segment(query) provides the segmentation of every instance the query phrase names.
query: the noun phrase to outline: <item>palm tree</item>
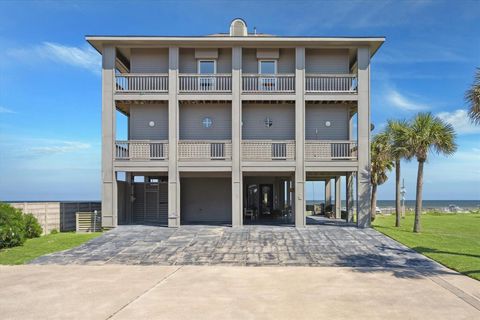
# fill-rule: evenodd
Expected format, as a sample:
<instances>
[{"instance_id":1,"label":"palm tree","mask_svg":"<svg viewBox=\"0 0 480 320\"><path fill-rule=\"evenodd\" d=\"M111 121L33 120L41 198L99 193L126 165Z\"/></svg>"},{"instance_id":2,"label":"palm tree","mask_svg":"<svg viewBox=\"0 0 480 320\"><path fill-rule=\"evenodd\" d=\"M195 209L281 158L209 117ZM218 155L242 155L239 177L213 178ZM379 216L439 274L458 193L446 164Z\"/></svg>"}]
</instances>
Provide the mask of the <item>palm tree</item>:
<instances>
[{"instance_id":1,"label":"palm tree","mask_svg":"<svg viewBox=\"0 0 480 320\"><path fill-rule=\"evenodd\" d=\"M420 221L420 217L422 209L423 175L424 165L430 152L433 151L438 154L443 154L448 155L452 154L456 151L457 147L455 140L456 136L455 132L452 126L430 113L419 113L412 121L406 133L401 137L401 141L411 152L412 157L414 156L418 162L418 166L416 192L416 196L414 232L420 232L421 228Z\"/></svg>"},{"instance_id":2,"label":"palm tree","mask_svg":"<svg viewBox=\"0 0 480 320\"><path fill-rule=\"evenodd\" d=\"M394 163L395 169L395 197L396 219L395 226L400 228L401 206L401 201L400 196L401 189L400 185L401 175L401 159L410 159L412 155L409 149L403 143L404 137L408 130L409 125L407 121L403 120L389 120L387 125L386 132L389 137L391 148L391 153L393 157L395 164Z\"/></svg>"},{"instance_id":3,"label":"palm tree","mask_svg":"<svg viewBox=\"0 0 480 320\"><path fill-rule=\"evenodd\" d=\"M377 187L382 184L386 182L388 178L387 171L389 171L393 168L393 164L390 145L389 140L389 134L383 132L376 135L373 139L371 145L371 182L372 186L371 201L371 220L374 221L376 214L376 199Z\"/></svg>"},{"instance_id":4,"label":"palm tree","mask_svg":"<svg viewBox=\"0 0 480 320\"><path fill-rule=\"evenodd\" d=\"M469 111L469 115L473 122L480 125L480 68L477 68L474 81L471 87L467 91L465 95L466 100L469 105L470 110Z\"/></svg>"}]
</instances>

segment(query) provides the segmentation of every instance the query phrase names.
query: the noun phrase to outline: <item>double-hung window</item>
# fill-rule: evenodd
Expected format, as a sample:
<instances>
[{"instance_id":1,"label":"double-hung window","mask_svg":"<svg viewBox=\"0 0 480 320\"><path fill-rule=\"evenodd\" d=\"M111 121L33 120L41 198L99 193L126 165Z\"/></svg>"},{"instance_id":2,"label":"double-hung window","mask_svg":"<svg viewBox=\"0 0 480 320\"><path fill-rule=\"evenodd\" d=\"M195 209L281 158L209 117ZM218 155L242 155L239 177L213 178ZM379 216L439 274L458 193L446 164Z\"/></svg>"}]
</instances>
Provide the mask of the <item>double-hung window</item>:
<instances>
[{"instance_id":1,"label":"double-hung window","mask_svg":"<svg viewBox=\"0 0 480 320\"><path fill-rule=\"evenodd\" d=\"M259 74L263 75L259 78L259 91L276 91L276 78L275 76L277 72L277 60L259 60L259 66L258 64Z\"/></svg>"},{"instance_id":2,"label":"double-hung window","mask_svg":"<svg viewBox=\"0 0 480 320\"><path fill-rule=\"evenodd\" d=\"M198 83L199 91L215 91L216 84L214 74L216 74L216 60L198 60L198 74L200 74Z\"/></svg>"}]
</instances>

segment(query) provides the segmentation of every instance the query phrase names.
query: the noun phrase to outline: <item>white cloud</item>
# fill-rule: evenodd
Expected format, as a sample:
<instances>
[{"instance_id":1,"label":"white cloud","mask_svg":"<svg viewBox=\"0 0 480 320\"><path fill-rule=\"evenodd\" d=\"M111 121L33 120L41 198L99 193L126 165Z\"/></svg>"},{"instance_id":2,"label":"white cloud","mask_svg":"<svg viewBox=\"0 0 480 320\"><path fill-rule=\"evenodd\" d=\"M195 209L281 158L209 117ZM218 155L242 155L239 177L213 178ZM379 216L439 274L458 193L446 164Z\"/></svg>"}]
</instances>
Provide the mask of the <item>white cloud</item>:
<instances>
[{"instance_id":1,"label":"white cloud","mask_svg":"<svg viewBox=\"0 0 480 320\"><path fill-rule=\"evenodd\" d=\"M101 68L101 55L92 48L87 46L83 47L69 46L51 42L43 42L42 44L30 48L12 49L7 52L7 55L16 59L21 60L27 63L38 60L38 58L47 59L59 63L61 63L88 70L96 74L100 74Z\"/></svg>"},{"instance_id":2,"label":"white cloud","mask_svg":"<svg viewBox=\"0 0 480 320\"><path fill-rule=\"evenodd\" d=\"M40 54L41 54L45 57L77 67L83 68L91 71L96 73L100 73L101 62L101 58L99 54L93 49L89 47L81 48L73 46L67 46L55 43L48 42L44 42L38 49Z\"/></svg>"},{"instance_id":3,"label":"white cloud","mask_svg":"<svg viewBox=\"0 0 480 320\"><path fill-rule=\"evenodd\" d=\"M463 109L459 109L451 112L441 112L437 114L439 118L449 123L454 127L455 131L459 134L476 134L480 133L480 127L473 124L470 120L467 110Z\"/></svg>"},{"instance_id":4,"label":"white cloud","mask_svg":"<svg viewBox=\"0 0 480 320\"><path fill-rule=\"evenodd\" d=\"M421 111L429 109L429 106L425 104L414 101L394 89L388 89L385 97L387 102L391 104L396 107L405 111Z\"/></svg>"},{"instance_id":5,"label":"white cloud","mask_svg":"<svg viewBox=\"0 0 480 320\"><path fill-rule=\"evenodd\" d=\"M10 109L0 106L0 113L9 113L11 114L16 113L16 112Z\"/></svg>"},{"instance_id":6,"label":"white cloud","mask_svg":"<svg viewBox=\"0 0 480 320\"><path fill-rule=\"evenodd\" d=\"M32 147L30 150L31 152L39 154L68 153L90 148L90 144L80 142L72 141L63 141L56 144L52 145L37 147Z\"/></svg>"}]
</instances>

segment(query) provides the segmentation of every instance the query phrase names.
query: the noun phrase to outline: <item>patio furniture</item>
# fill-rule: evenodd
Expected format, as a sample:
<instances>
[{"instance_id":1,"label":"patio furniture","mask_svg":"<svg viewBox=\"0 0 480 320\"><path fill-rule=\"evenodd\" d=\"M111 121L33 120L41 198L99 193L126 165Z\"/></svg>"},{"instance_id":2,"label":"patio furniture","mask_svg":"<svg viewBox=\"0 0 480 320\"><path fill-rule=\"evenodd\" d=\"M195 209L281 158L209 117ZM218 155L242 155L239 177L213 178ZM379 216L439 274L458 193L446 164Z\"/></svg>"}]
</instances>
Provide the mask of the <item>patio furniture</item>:
<instances>
[{"instance_id":1,"label":"patio furniture","mask_svg":"<svg viewBox=\"0 0 480 320\"><path fill-rule=\"evenodd\" d=\"M245 207L244 212L244 217L249 217L253 222L256 219L255 210L251 209L246 209Z\"/></svg>"}]
</instances>

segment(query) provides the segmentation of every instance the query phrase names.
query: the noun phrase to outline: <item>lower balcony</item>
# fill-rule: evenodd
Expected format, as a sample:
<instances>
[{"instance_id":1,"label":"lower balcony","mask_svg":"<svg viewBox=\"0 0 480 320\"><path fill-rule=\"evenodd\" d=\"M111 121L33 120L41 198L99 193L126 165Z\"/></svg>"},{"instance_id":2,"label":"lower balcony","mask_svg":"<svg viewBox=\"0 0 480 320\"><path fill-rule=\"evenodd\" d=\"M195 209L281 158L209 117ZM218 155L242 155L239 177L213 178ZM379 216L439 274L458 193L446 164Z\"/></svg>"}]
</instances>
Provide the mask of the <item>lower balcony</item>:
<instances>
[{"instance_id":1,"label":"lower balcony","mask_svg":"<svg viewBox=\"0 0 480 320\"><path fill-rule=\"evenodd\" d=\"M295 140L242 140L242 161L262 161L285 160L291 160L291 161L295 159Z\"/></svg>"},{"instance_id":2,"label":"lower balcony","mask_svg":"<svg viewBox=\"0 0 480 320\"><path fill-rule=\"evenodd\" d=\"M137 161L146 160L164 160L168 159L168 140L129 140L125 141L116 141L115 146L115 160L133 160Z\"/></svg>"},{"instance_id":3,"label":"lower balcony","mask_svg":"<svg viewBox=\"0 0 480 320\"><path fill-rule=\"evenodd\" d=\"M178 156L180 161L195 161L226 160L231 160L232 156L232 147L231 140L180 140L178 143Z\"/></svg>"},{"instance_id":4,"label":"lower balcony","mask_svg":"<svg viewBox=\"0 0 480 320\"><path fill-rule=\"evenodd\" d=\"M305 161L320 161L343 160L357 160L357 141L330 140L305 140Z\"/></svg>"}]
</instances>

